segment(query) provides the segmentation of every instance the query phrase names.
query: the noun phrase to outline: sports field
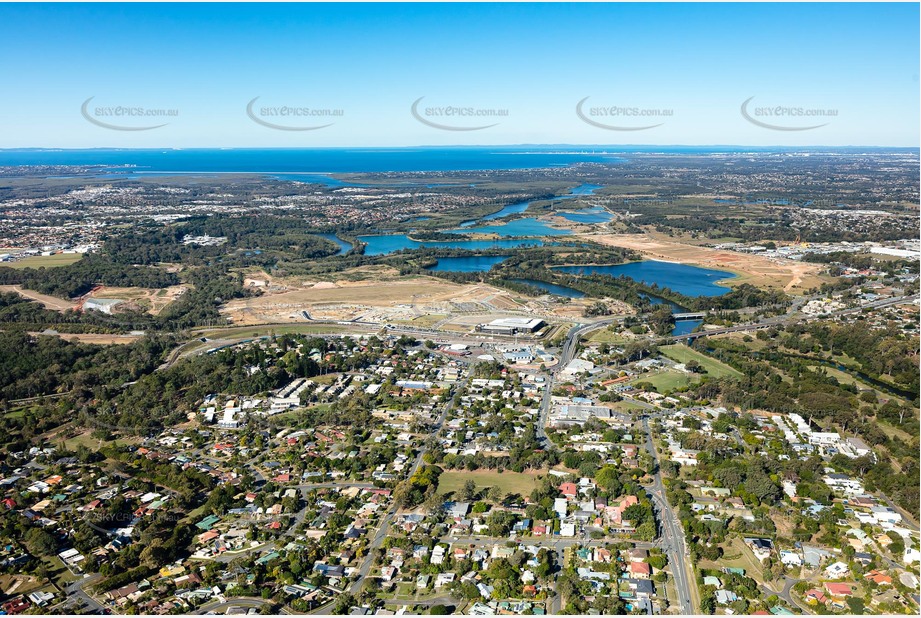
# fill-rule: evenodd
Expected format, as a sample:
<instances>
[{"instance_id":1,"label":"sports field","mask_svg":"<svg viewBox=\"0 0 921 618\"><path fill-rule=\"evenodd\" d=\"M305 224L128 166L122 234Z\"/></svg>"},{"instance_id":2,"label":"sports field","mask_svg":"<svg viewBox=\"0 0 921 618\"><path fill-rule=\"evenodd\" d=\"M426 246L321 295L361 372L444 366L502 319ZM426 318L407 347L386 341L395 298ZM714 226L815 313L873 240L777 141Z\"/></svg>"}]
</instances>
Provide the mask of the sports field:
<instances>
[{"instance_id":1,"label":"sports field","mask_svg":"<svg viewBox=\"0 0 921 618\"><path fill-rule=\"evenodd\" d=\"M65 266L79 261L83 256L83 254L77 253L70 253L68 254L60 253L47 256L41 256L39 255L25 258L3 265L16 269L30 268L53 267Z\"/></svg>"},{"instance_id":2,"label":"sports field","mask_svg":"<svg viewBox=\"0 0 921 618\"><path fill-rule=\"evenodd\" d=\"M679 363L686 363L691 360L697 361L706 371L709 376L717 378L726 376L735 377L741 377L741 373L729 366L719 361L697 351L684 344L675 344L659 347L659 351L667 357Z\"/></svg>"}]
</instances>

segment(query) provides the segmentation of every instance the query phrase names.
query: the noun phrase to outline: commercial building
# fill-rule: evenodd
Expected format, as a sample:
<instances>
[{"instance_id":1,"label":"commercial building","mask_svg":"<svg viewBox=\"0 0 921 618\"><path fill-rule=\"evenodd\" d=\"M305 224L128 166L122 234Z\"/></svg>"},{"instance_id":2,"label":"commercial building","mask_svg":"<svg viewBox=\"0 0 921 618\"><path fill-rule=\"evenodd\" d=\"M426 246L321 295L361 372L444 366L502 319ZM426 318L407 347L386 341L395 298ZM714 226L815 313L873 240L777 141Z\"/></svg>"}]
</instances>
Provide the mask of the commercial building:
<instances>
[{"instance_id":1,"label":"commercial building","mask_svg":"<svg viewBox=\"0 0 921 618\"><path fill-rule=\"evenodd\" d=\"M486 324L477 325L476 330L482 332L496 334L512 335L522 333L534 333L546 324L544 320L537 318L500 318Z\"/></svg>"}]
</instances>

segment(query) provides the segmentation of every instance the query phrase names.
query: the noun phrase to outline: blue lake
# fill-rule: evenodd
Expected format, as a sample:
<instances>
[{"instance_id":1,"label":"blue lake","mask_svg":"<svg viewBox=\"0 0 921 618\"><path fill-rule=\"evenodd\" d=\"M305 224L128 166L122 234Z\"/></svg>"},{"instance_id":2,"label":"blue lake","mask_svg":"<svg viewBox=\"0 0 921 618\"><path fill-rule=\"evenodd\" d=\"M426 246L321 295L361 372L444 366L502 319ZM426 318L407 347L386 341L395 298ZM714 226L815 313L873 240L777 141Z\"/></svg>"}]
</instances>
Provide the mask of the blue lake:
<instances>
[{"instance_id":1,"label":"blue lake","mask_svg":"<svg viewBox=\"0 0 921 618\"><path fill-rule=\"evenodd\" d=\"M576 211L566 212L558 212L557 215L571 221L575 222L588 224L593 223L601 223L610 221L613 217L609 212L599 207Z\"/></svg>"},{"instance_id":2,"label":"blue lake","mask_svg":"<svg viewBox=\"0 0 921 618\"><path fill-rule=\"evenodd\" d=\"M483 222L499 219L514 214L525 212L533 201L526 201L508 205L496 212L478 219L465 221L460 224L461 228L471 227ZM600 185L584 184L578 186L571 190L569 194L549 198L553 201L564 200L592 194L596 190L603 187Z\"/></svg>"},{"instance_id":3,"label":"blue lake","mask_svg":"<svg viewBox=\"0 0 921 618\"><path fill-rule=\"evenodd\" d=\"M685 295L693 297L706 296L719 296L731 290L728 286L721 285L716 282L732 279L735 275L729 272L683 264L650 260L615 265L571 266L557 267L560 271L572 274L604 274L616 277L625 276L648 285L655 285L668 288Z\"/></svg>"},{"instance_id":4,"label":"blue lake","mask_svg":"<svg viewBox=\"0 0 921 618\"><path fill-rule=\"evenodd\" d=\"M334 234L316 234L319 236L335 243L340 247L340 251L336 255L341 255L346 253L352 249L353 245L347 242L340 239Z\"/></svg>"},{"instance_id":5,"label":"blue lake","mask_svg":"<svg viewBox=\"0 0 921 618\"><path fill-rule=\"evenodd\" d=\"M513 248L527 246L539 246L543 244L540 240L526 239L467 240L457 241L419 241L411 240L406 234L390 234L388 235L373 235L359 236L358 239L367 244L364 254L368 256L384 255L405 249L416 249L424 247L439 248L452 248L472 250L477 250L499 248Z\"/></svg>"},{"instance_id":6,"label":"blue lake","mask_svg":"<svg viewBox=\"0 0 921 618\"><path fill-rule=\"evenodd\" d=\"M564 286L531 279L511 279L511 281L528 285L539 288L549 293L554 295L572 298L581 298L585 296L583 292Z\"/></svg>"},{"instance_id":7,"label":"blue lake","mask_svg":"<svg viewBox=\"0 0 921 618\"><path fill-rule=\"evenodd\" d=\"M448 257L438 258L437 264L427 270L439 272L487 272L495 265L505 261L510 256L471 256L467 257Z\"/></svg>"},{"instance_id":8,"label":"blue lake","mask_svg":"<svg viewBox=\"0 0 921 618\"><path fill-rule=\"evenodd\" d=\"M450 230L446 230L446 233L453 233L460 234L471 233L494 234L504 237L529 236L558 236L571 234L571 230L557 229L535 218L524 218L511 221L505 224Z\"/></svg>"}]
</instances>

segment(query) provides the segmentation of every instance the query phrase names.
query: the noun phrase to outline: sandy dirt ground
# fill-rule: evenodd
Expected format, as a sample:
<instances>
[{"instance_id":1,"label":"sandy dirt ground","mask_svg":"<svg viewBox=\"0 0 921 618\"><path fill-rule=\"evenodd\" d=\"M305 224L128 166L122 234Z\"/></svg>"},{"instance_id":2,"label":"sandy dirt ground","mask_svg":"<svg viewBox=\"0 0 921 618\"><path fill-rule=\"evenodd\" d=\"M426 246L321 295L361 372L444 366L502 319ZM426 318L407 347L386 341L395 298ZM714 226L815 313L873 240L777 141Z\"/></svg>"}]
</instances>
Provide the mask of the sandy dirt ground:
<instances>
[{"instance_id":1,"label":"sandy dirt ground","mask_svg":"<svg viewBox=\"0 0 921 618\"><path fill-rule=\"evenodd\" d=\"M749 283L758 287L779 288L787 292L798 292L820 285L823 280L818 276L820 265L780 259L771 259L759 256L695 246L653 238L642 234L592 234L583 236L599 243L636 250L652 258L731 271L739 275L730 284Z\"/></svg>"},{"instance_id":2,"label":"sandy dirt ground","mask_svg":"<svg viewBox=\"0 0 921 618\"><path fill-rule=\"evenodd\" d=\"M52 296L39 293L35 291L21 288L19 285L0 285L0 291L5 292L15 292L26 298L40 302L44 306L49 309L61 311L75 308L76 304L71 301L65 300Z\"/></svg>"},{"instance_id":3,"label":"sandy dirt ground","mask_svg":"<svg viewBox=\"0 0 921 618\"><path fill-rule=\"evenodd\" d=\"M126 335L104 334L80 334L62 333L32 332L31 335L50 335L57 336L67 341L75 341L83 343L103 345L122 344L129 344L134 342L141 338L141 335Z\"/></svg>"},{"instance_id":4,"label":"sandy dirt ground","mask_svg":"<svg viewBox=\"0 0 921 618\"><path fill-rule=\"evenodd\" d=\"M119 299L132 303L154 315L156 315L185 292L191 286L187 285L177 285L161 289L153 289L130 287L114 287L102 286L90 293L89 297L103 299Z\"/></svg>"},{"instance_id":5,"label":"sandy dirt ground","mask_svg":"<svg viewBox=\"0 0 921 618\"><path fill-rule=\"evenodd\" d=\"M292 278L274 279L262 273L253 273L246 278L248 286L262 290L262 296L231 301L221 309L236 325L252 325L285 322L305 322L308 318L319 320L359 320L363 322L411 324L424 327L447 328L462 326L466 331L471 325L510 315L532 315L550 319L566 319L580 316L589 301L579 300L564 304L548 297L529 298L485 284L457 284L431 277L419 276L401 278L390 272L360 273L349 272L342 275L367 277L361 280L341 278L331 281L299 281Z\"/></svg>"}]
</instances>

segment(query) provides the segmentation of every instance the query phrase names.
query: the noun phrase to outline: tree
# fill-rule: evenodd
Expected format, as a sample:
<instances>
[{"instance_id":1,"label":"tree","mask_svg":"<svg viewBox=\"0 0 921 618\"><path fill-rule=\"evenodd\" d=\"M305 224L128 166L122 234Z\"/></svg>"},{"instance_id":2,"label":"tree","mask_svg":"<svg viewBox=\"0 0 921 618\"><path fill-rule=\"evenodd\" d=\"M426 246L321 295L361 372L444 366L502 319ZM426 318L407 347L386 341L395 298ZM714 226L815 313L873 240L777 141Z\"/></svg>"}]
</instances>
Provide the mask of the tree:
<instances>
[{"instance_id":1,"label":"tree","mask_svg":"<svg viewBox=\"0 0 921 618\"><path fill-rule=\"evenodd\" d=\"M473 500L477 493L477 488L476 483L472 479L468 479L464 484L459 492L458 496L461 501L467 502Z\"/></svg>"}]
</instances>

